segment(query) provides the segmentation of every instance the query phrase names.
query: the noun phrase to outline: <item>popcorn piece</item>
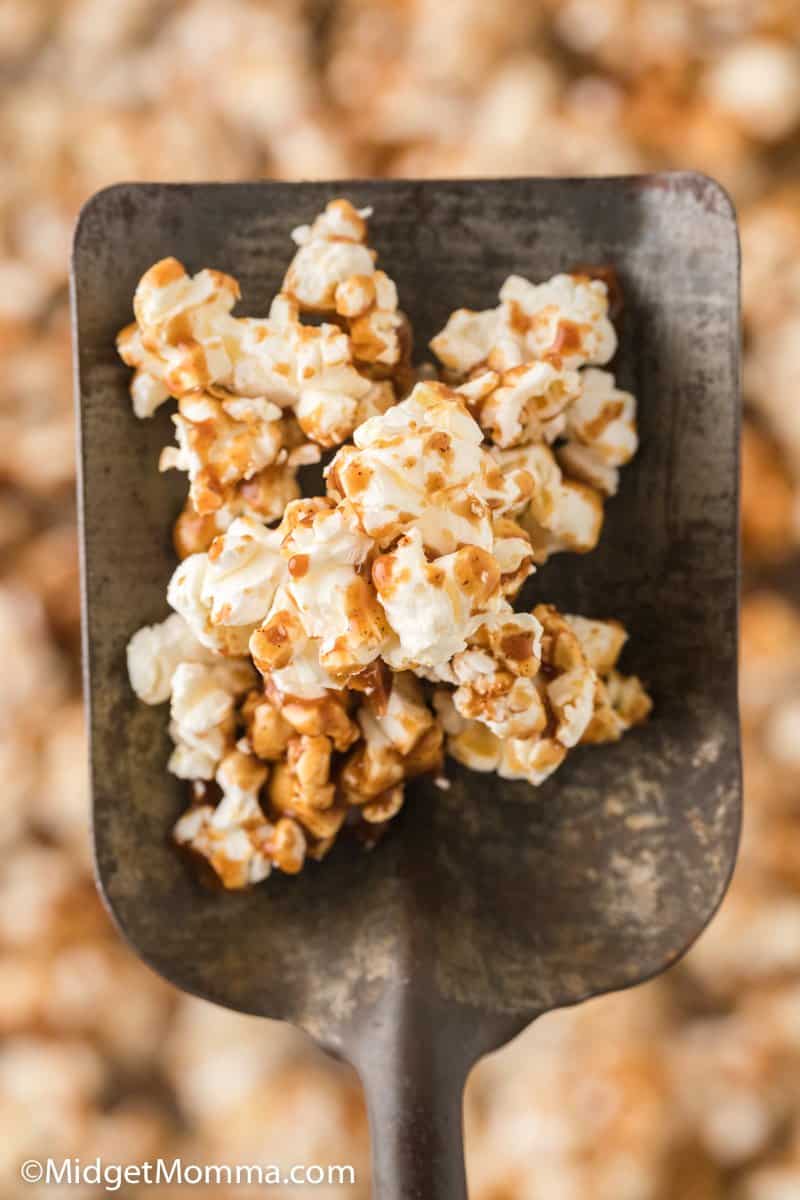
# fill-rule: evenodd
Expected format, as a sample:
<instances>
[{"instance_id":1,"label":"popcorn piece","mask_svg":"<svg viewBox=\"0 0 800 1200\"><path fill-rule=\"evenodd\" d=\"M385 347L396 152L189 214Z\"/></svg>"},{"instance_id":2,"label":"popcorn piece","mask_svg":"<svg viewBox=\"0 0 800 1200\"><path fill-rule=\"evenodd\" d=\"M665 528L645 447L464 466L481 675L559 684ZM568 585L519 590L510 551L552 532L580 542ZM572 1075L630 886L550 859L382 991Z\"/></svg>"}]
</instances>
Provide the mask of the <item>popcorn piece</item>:
<instances>
[{"instance_id":1,"label":"popcorn piece","mask_svg":"<svg viewBox=\"0 0 800 1200\"><path fill-rule=\"evenodd\" d=\"M320 640L307 637L297 606L284 589L280 588L276 593L272 608L265 622L253 632L249 640L249 649L257 668L283 695L304 699L318 699L324 696L327 690L335 685L335 681L320 663Z\"/></svg>"},{"instance_id":2,"label":"popcorn piece","mask_svg":"<svg viewBox=\"0 0 800 1200\"><path fill-rule=\"evenodd\" d=\"M190 849L207 860L227 889L238 890L261 881L269 875L271 870L276 829L266 818L260 806L258 796L267 778L267 770L253 758L234 749L220 764L215 776L224 796L216 808L206 804L192 806L175 824L173 835L177 843Z\"/></svg>"},{"instance_id":3,"label":"popcorn piece","mask_svg":"<svg viewBox=\"0 0 800 1200\"><path fill-rule=\"evenodd\" d=\"M593 716L581 739L585 743L598 744L617 740L632 727L643 722L652 710L652 701L638 677L622 675L613 669L606 678L599 680L595 696Z\"/></svg>"},{"instance_id":4,"label":"popcorn piece","mask_svg":"<svg viewBox=\"0 0 800 1200\"><path fill-rule=\"evenodd\" d=\"M222 661L212 665L197 663L180 663L172 675L171 720L169 730L175 746L167 768L174 774L183 779L212 779L220 761L233 742L234 723L233 712L236 698L251 687L254 679L251 665L246 659Z\"/></svg>"},{"instance_id":5,"label":"popcorn piece","mask_svg":"<svg viewBox=\"0 0 800 1200\"><path fill-rule=\"evenodd\" d=\"M520 276L511 275L500 290L501 303L510 313L508 322L532 358L550 358L569 370L589 364L604 364L612 358L617 346L616 334L608 316L608 290L605 282L585 276L560 274L540 285L532 284Z\"/></svg>"},{"instance_id":6,"label":"popcorn piece","mask_svg":"<svg viewBox=\"0 0 800 1200\"><path fill-rule=\"evenodd\" d=\"M442 331L431 340L430 346L444 366L456 374L464 374L487 362L498 337L499 314L497 309L478 311L459 309L452 313Z\"/></svg>"},{"instance_id":7,"label":"popcorn piece","mask_svg":"<svg viewBox=\"0 0 800 1200\"><path fill-rule=\"evenodd\" d=\"M151 267L139 281L134 298L135 325L122 330L118 340L118 350L127 365L139 368L162 381L171 394L179 396L196 389L202 389L224 376L231 367L223 336L232 322L230 314L240 294L236 281L218 271L204 270L193 277L187 275L182 264L173 258L167 258Z\"/></svg>"},{"instance_id":8,"label":"popcorn piece","mask_svg":"<svg viewBox=\"0 0 800 1200\"><path fill-rule=\"evenodd\" d=\"M315 507L301 501L288 507L282 528L286 530L282 551L288 558L288 573L284 589L295 605L307 637L320 640L319 653L321 666L335 676L356 672L378 656L388 631L384 615L368 582L359 571L372 547L372 540L360 529L355 512L346 502L334 507Z\"/></svg>"},{"instance_id":9,"label":"popcorn piece","mask_svg":"<svg viewBox=\"0 0 800 1200\"><path fill-rule=\"evenodd\" d=\"M800 62L796 46L772 40L754 38L736 43L722 55L705 76L705 91L710 100L722 110L734 116L746 132L768 142L776 141L791 132L800 119L800 81L798 77Z\"/></svg>"},{"instance_id":10,"label":"popcorn piece","mask_svg":"<svg viewBox=\"0 0 800 1200\"><path fill-rule=\"evenodd\" d=\"M385 648L383 657L395 671L411 669L430 671L445 664L464 647L474 624L473 618L486 608L492 596L499 592L500 570L491 554L475 546L466 546L452 554L441 556L429 562L424 551L421 532L415 528L399 542L395 550L375 560L372 573L378 596L396 640Z\"/></svg>"},{"instance_id":11,"label":"popcorn piece","mask_svg":"<svg viewBox=\"0 0 800 1200\"><path fill-rule=\"evenodd\" d=\"M208 606L210 622L214 625L235 627L252 626L264 617L286 572L286 564L281 552L281 530L267 528L253 518L242 517L235 519L226 532L214 541L208 553L202 591L202 602Z\"/></svg>"},{"instance_id":12,"label":"popcorn piece","mask_svg":"<svg viewBox=\"0 0 800 1200\"><path fill-rule=\"evenodd\" d=\"M513 470L505 477L482 446L482 432L456 393L438 383L418 383L407 400L360 426L354 436L354 447L344 447L327 470L328 492L335 499L349 499L365 532L384 546L413 528L420 528L426 545L433 551L445 555L463 543L492 549L491 515L522 504L531 484L523 470Z\"/></svg>"},{"instance_id":13,"label":"popcorn piece","mask_svg":"<svg viewBox=\"0 0 800 1200\"><path fill-rule=\"evenodd\" d=\"M220 525L219 516L220 510L203 515L198 514L189 498L174 523L172 538L175 551L179 559L184 560L192 555L205 553L218 535L224 531L224 525Z\"/></svg>"},{"instance_id":14,"label":"popcorn piece","mask_svg":"<svg viewBox=\"0 0 800 1200\"><path fill-rule=\"evenodd\" d=\"M409 359L411 345L410 326L398 307L397 289L393 281L382 271L377 271L371 276L356 276L342 282L337 286L335 296L336 311L347 322L355 363L388 370Z\"/></svg>"},{"instance_id":15,"label":"popcorn piece","mask_svg":"<svg viewBox=\"0 0 800 1200\"><path fill-rule=\"evenodd\" d=\"M384 824L393 819L403 806L405 797L403 786L398 784L383 793L375 799L361 806L360 811L363 820L371 824Z\"/></svg>"},{"instance_id":16,"label":"popcorn piece","mask_svg":"<svg viewBox=\"0 0 800 1200\"><path fill-rule=\"evenodd\" d=\"M277 812L295 819L313 839L325 839L337 836L346 816L346 807L335 802L335 788L330 779L332 744L326 736L301 735L290 740L286 760L277 765L272 772L269 789L270 803Z\"/></svg>"},{"instance_id":17,"label":"popcorn piece","mask_svg":"<svg viewBox=\"0 0 800 1200\"><path fill-rule=\"evenodd\" d=\"M421 686L411 672L400 672L392 677L390 693L385 705L379 705L369 697L366 705L381 731L401 756L410 754L422 737L432 727L434 719L424 699Z\"/></svg>"},{"instance_id":18,"label":"popcorn piece","mask_svg":"<svg viewBox=\"0 0 800 1200\"><path fill-rule=\"evenodd\" d=\"M410 343L408 323L398 308L397 288L385 272L374 269L376 254L365 245L367 230L365 218L372 214L370 209L356 210L347 200L331 201L311 226L300 226L292 235L299 248L287 272L283 286L285 293L298 303L300 310L336 315L344 320L351 341L354 361L390 370L408 357Z\"/></svg>"},{"instance_id":19,"label":"popcorn piece","mask_svg":"<svg viewBox=\"0 0 800 1200\"><path fill-rule=\"evenodd\" d=\"M628 635L621 623L615 620L598 620L575 615L565 614L564 619L579 641L581 649L589 665L601 676L609 674L615 666L627 639Z\"/></svg>"},{"instance_id":20,"label":"popcorn piece","mask_svg":"<svg viewBox=\"0 0 800 1200\"><path fill-rule=\"evenodd\" d=\"M356 210L346 199L329 202L324 212L317 217L312 225L300 226L293 231L292 238L299 247L285 277L283 290L299 304L303 310L329 311L334 309L337 286L356 276L372 276L374 269L374 254L364 245L367 231L365 218L371 214L371 209Z\"/></svg>"},{"instance_id":21,"label":"popcorn piece","mask_svg":"<svg viewBox=\"0 0 800 1200\"><path fill-rule=\"evenodd\" d=\"M471 769L485 773L496 771L500 763L502 742L483 722L464 718L455 707L452 692L441 688L434 693L434 707L447 739L446 744L448 754L456 760Z\"/></svg>"},{"instance_id":22,"label":"popcorn piece","mask_svg":"<svg viewBox=\"0 0 800 1200\"><path fill-rule=\"evenodd\" d=\"M499 517L493 523L493 554L501 573L500 587L504 596L511 599L518 593L524 582L534 570L534 555L530 540L523 527L507 517Z\"/></svg>"},{"instance_id":23,"label":"popcorn piece","mask_svg":"<svg viewBox=\"0 0 800 1200\"><path fill-rule=\"evenodd\" d=\"M227 487L244 479L249 479L275 461L283 444L283 432L280 420L282 413L278 406L262 398L249 399L236 397L221 399L206 393L193 393L179 400L179 412L172 418L177 430L178 448L169 447L162 452L159 464L161 471L174 468L188 472L190 482L190 498L197 513L204 516L222 507Z\"/></svg>"},{"instance_id":24,"label":"popcorn piece","mask_svg":"<svg viewBox=\"0 0 800 1200\"><path fill-rule=\"evenodd\" d=\"M297 733L314 737L325 735L331 740L334 750L338 752L347 751L359 737L359 729L350 717L347 706L347 693L328 691L320 698L306 699L293 696L281 698L281 714L286 723ZM267 684L267 692L271 691L271 679ZM281 693L275 689L275 697L280 699Z\"/></svg>"},{"instance_id":25,"label":"popcorn piece","mask_svg":"<svg viewBox=\"0 0 800 1200\"><path fill-rule=\"evenodd\" d=\"M512 780L524 780L535 786L539 786L557 770L566 757L567 749L563 743L553 738L542 737L537 739L512 739L502 744L499 763L497 771L501 778Z\"/></svg>"},{"instance_id":26,"label":"popcorn piece","mask_svg":"<svg viewBox=\"0 0 800 1200\"><path fill-rule=\"evenodd\" d=\"M616 670L617 661L627 639L627 632L619 622L594 620L567 614L564 619L577 637L586 660L599 677L596 683L593 715L581 738L581 742L594 744L619 740L623 733L646 719L652 708L652 702L640 680L635 676L624 676Z\"/></svg>"},{"instance_id":27,"label":"popcorn piece","mask_svg":"<svg viewBox=\"0 0 800 1200\"><path fill-rule=\"evenodd\" d=\"M172 576L167 595L169 604L183 616L197 639L204 645L222 654L246 654L250 635L270 607L285 572L285 562L280 553L280 536L278 531L266 528L250 518L243 517L235 520L228 531L216 539L208 553L192 555L181 563Z\"/></svg>"},{"instance_id":28,"label":"popcorn piece","mask_svg":"<svg viewBox=\"0 0 800 1200\"><path fill-rule=\"evenodd\" d=\"M582 377L577 371L564 369L549 362L540 361L522 364L503 373L487 372L458 390L465 395L481 427L493 443L504 449L523 442L542 440L546 427L576 400L581 390Z\"/></svg>"},{"instance_id":29,"label":"popcorn piece","mask_svg":"<svg viewBox=\"0 0 800 1200\"><path fill-rule=\"evenodd\" d=\"M194 636L203 645L219 654L241 655L246 653L250 630L247 626L243 629L213 625L210 619L210 606L203 594L208 566L208 554L195 554L184 560L175 571L168 586L167 599L171 607L184 618Z\"/></svg>"},{"instance_id":30,"label":"popcorn piece","mask_svg":"<svg viewBox=\"0 0 800 1200\"><path fill-rule=\"evenodd\" d=\"M569 749L577 744L585 731L592 716L596 675L585 659L579 640L567 621L551 605L537 605L533 613L543 626L542 649L542 660L555 675L546 686L546 696L556 723L554 739Z\"/></svg>"},{"instance_id":31,"label":"popcorn piece","mask_svg":"<svg viewBox=\"0 0 800 1200\"><path fill-rule=\"evenodd\" d=\"M607 495L615 495L618 485L618 467L628 462L636 452L638 445L635 419L636 404L633 396L616 388L614 376L608 372L587 368L580 375L582 386L579 394L566 412L566 443L558 448L557 455L561 465L567 473Z\"/></svg>"},{"instance_id":32,"label":"popcorn piece","mask_svg":"<svg viewBox=\"0 0 800 1200\"><path fill-rule=\"evenodd\" d=\"M268 695L258 690L253 690L247 696L241 710L241 715L245 725L248 744L255 755L264 761L271 762L279 761L283 756L293 733L293 728L283 715L279 704L274 703Z\"/></svg>"},{"instance_id":33,"label":"popcorn piece","mask_svg":"<svg viewBox=\"0 0 800 1200\"><path fill-rule=\"evenodd\" d=\"M127 662L129 678L133 689L138 697L147 704L157 705L171 698L173 673L181 663L197 663L208 664L218 661L217 655L195 638L185 620L175 612L161 623L141 628L130 640L127 647Z\"/></svg>"},{"instance_id":34,"label":"popcorn piece","mask_svg":"<svg viewBox=\"0 0 800 1200\"><path fill-rule=\"evenodd\" d=\"M497 736L503 739L529 737L540 734L548 724L548 715L537 675L540 664L542 626L533 614L515 614L509 609L506 613L492 614L479 628L470 640L469 648L453 657L452 672L457 685L452 702L459 715L469 720L479 720Z\"/></svg>"},{"instance_id":35,"label":"popcorn piece","mask_svg":"<svg viewBox=\"0 0 800 1200\"><path fill-rule=\"evenodd\" d=\"M530 540L534 561L537 565L545 563L551 554L566 551L585 554L597 546L603 522L603 507L601 495L587 484L572 480L565 480L550 448L540 443L494 453L501 470L515 468L526 471L533 481L532 494L527 508L515 512L520 525Z\"/></svg>"},{"instance_id":36,"label":"popcorn piece","mask_svg":"<svg viewBox=\"0 0 800 1200\"><path fill-rule=\"evenodd\" d=\"M158 408L170 398L170 391L163 382L154 375L142 369L136 369L130 383L130 391L134 413L139 419L146 419L154 415Z\"/></svg>"},{"instance_id":37,"label":"popcorn piece","mask_svg":"<svg viewBox=\"0 0 800 1200\"><path fill-rule=\"evenodd\" d=\"M495 771L503 778L524 779L538 787L562 764L569 750L580 742L592 743L617 740L626 729L646 719L652 705L639 679L620 675L614 668L627 635L620 624L561 615L551 606L538 605L529 619L532 626L517 631L524 621L525 614L494 614L477 633L473 646L453 660L453 674L459 686L451 693L438 689L433 701L447 736L448 753L474 770ZM532 646L530 652L519 655L523 639ZM539 671L539 654L544 669Z\"/></svg>"},{"instance_id":38,"label":"popcorn piece","mask_svg":"<svg viewBox=\"0 0 800 1200\"><path fill-rule=\"evenodd\" d=\"M537 286L517 275L508 276L500 291L500 306L477 313L464 310L454 311L443 330L429 343L435 354L450 371L462 376L484 362L493 371L505 372L534 360L545 360L558 369L573 370L588 363L603 364L609 361L616 349L616 335L608 316L608 291L605 282L585 276L560 274Z\"/></svg>"},{"instance_id":39,"label":"popcorn piece","mask_svg":"<svg viewBox=\"0 0 800 1200\"><path fill-rule=\"evenodd\" d=\"M432 720L416 739L408 753L403 754L390 737L388 730L396 732L392 723L381 722L366 705L358 711L358 720L364 739L351 753L341 770L340 783L348 804L359 806L381 797L402 784L405 779L440 769L442 764L442 730ZM398 798L396 793L391 804L397 804Z\"/></svg>"}]
</instances>

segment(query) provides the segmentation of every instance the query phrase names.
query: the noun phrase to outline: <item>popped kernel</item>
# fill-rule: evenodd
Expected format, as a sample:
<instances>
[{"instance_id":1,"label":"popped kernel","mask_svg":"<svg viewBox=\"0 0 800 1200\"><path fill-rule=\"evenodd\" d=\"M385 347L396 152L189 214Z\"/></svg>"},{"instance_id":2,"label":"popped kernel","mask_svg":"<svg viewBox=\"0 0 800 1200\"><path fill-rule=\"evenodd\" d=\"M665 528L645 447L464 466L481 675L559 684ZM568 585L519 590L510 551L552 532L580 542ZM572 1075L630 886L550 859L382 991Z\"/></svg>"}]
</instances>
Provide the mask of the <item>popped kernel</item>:
<instances>
[{"instance_id":1,"label":"popped kernel","mask_svg":"<svg viewBox=\"0 0 800 1200\"><path fill-rule=\"evenodd\" d=\"M267 819L260 805L259 794L267 778L267 770L249 756L233 749L221 762L216 773L216 779L222 791L222 798L216 808L208 804L195 805L187 810L174 826L173 835L176 842L207 860L226 889L238 890L259 882L268 877L271 871L275 828Z\"/></svg>"},{"instance_id":2,"label":"popped kernel","mask_svg":"<svg viewBox=\"0 0 800 1200\"><path fill-rule=\"evenodd\" d=\"M504 372L534 360L548 361L557 367L571 370L589 364L602 365L612 358L617 346L616 334L608 316L608 290L605 282L582 275L559 274L538 286L518 275L509 276L500 288L498 308L476 312L457 309L429 345L448 371L464 375L483 363L491 370Z\"/></svg>"}]
</instances>

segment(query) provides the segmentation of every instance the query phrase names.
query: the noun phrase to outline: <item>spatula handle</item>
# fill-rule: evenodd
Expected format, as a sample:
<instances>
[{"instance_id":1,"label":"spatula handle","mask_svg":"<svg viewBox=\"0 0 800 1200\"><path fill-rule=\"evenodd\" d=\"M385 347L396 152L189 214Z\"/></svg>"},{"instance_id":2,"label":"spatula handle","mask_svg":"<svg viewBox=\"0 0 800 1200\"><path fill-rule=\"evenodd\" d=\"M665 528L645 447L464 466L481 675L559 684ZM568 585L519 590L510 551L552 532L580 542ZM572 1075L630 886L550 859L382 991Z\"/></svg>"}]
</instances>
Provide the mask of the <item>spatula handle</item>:
<instances>
[{"instance_id":1,"label":"spatula handle","mask_svg":"<svg viewBox=\"0 0 800 1200\"><path fill-rule=\"evenodd\" d=\"M467 1200L463 1145L463 1075L417 1048L409 1047L401 1061L373 1061L362 1073L366 1090L371 1136L373 1175L373 1197L377 1200Z\"/></svg>"}]
</instances>

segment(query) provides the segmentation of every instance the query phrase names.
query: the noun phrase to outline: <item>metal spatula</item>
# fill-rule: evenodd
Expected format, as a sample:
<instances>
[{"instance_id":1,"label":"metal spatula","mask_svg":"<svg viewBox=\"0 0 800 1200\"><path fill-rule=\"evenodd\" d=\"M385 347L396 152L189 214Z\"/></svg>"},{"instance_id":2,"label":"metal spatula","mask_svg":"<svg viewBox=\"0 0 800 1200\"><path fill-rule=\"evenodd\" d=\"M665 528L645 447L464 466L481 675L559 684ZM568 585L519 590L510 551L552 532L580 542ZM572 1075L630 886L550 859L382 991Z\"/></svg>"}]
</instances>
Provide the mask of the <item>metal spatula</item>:
<instances>
[{"instance_id":1,"label":"metal spatula","mask_svg":"<svg viewBox=\"0 0 800 1200\"><path fill-rule=\"evenodd\" d=\"M735 221L728 199L713 181L690 173L614 179L207 185L121 185L99 193L84 209L76 234L73 282L80 415L86 690L90 715L95 838L99 886L121 931L144 960L178 987L232 1009L291 1021L357 1067L366 1088L372 1130L375 1191L383 1200L457 1200L465 1195L461 1129L462 1088L471 1064L548 1010L642 981L673 963L705 926L723 896L734 862L740 819L740 775L736 691L737 601L738 253ZM245 312L264 314L290 257L289 231L339 194L376 209L371 227L382 265L396 280L421 351L454 306L488 307L509 272L539 280L581 264L613 264L622 280L626 311L614 370L639 401L641 449L610 504L600 548L587 557L559 556L534 575L526 594L574 612L621 618L632 633L624 665L647 680L656 703L652 719L615 745L580 750L539 790L450 766L451 790L417 783L400 819L372 854L342 839L328 859L294 879L278 875L244 895L207 893L175 854L167 834L186 801L183 785L167 774L166 714L136 701L125 670L125 644L136 628L165 616L165 586L174 565L168 528L182 501L186 481L156 473L157 451L173 437L167 412L146 423L133 418L127 394L128 372L115 355L114 334L130 319L133 290L145 268L172 254L194 271L208 264L241 281Z\"/></svg>"}]
</instances>

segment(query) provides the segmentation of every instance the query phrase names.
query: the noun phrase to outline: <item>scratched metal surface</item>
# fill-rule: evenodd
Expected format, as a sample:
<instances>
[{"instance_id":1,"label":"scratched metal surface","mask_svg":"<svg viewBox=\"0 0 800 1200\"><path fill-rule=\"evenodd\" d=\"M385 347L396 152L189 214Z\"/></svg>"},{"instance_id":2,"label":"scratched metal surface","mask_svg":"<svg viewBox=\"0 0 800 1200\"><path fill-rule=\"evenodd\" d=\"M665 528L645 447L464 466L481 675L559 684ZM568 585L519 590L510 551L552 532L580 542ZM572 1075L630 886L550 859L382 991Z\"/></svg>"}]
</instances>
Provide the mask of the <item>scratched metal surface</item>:
<instances>
[{"instance_id":1,"label":"scratched metal surface","mask_svg":"<svg viewBox=\"0 0 800 1200\"><path fill-rule=\"evenodd\" d=\"M237 1009L290 1019L349 1055L367 1025L392 1028L396 1012L423 1014L436 1026L436 1050L446 1043L468 1063L544 1010L639 981L671 963L702 929L723 895L735 856L741 806L736 683L737 598L738 248L734 218L725 195L709 179L681 174L626 179L208 185L122 185L95 196L83 212L76 235L73 287L80 410L87 686L90 691L95 836L99 878L117 922L147 961L181 987ZM394 276L417 333L417 357L453 306L486 307L511 270L537 279L578 264L613 262L622 277L626 305L616 372L639 398L641 449L609 506L601 547L588 557L556 557L531 580L525 598L553 601L573 611L621 617L632 633L623 664L648 680L656 702L652 721L614 746L581 750L540 790L452 768L449 793L422 783L383 843L371 855L343 842L324 863L293 879L276 876L247 895L204 892L171 849L167 834L184 801L183 786L166 774L166 712L139 704L127 685L123 651L134 629L165 616L165 585L174 565L168 531L185 489L184 478L156 473L157 452L172 436L167 412L138 423L126 396L128 372L115 356L114 334L131 316L131 297L140 274L159 257L175 254L193 271L208 264L239 277L245 313L264 313L291 256L290 229L338 193L376 208L371 228L382 266Z\"/></svg>"}]
</instances>

